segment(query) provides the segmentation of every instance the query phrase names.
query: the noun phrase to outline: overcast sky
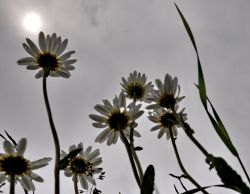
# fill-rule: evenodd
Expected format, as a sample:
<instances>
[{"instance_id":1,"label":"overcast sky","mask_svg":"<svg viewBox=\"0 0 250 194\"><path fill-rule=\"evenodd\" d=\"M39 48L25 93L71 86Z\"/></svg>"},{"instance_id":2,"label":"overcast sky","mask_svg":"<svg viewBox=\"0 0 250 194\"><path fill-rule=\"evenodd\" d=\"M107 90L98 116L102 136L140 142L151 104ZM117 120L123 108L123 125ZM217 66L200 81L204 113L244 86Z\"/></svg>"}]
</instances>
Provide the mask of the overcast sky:
<instances>
[{"instance_id":1,"label":"overcast sky","mask_svg":"<svg viewBox=\"0 0 250 194\"><path fill-rule=\"evenodd\" d=\"M119 93L121 77L127 77L131 71L136 70L146 74L150 82L157 78L162 79L166 73L178 77L182 95L187 96L179 106L185 107L188 115L188 121L195 130L195 136L214 155L225 157L233 168L237 169L245 179L237 161L229 152L217 136L211 125L199 99L197 90L194 85L197 81L197 64L193 48L174 5L174 1L158 0L52 0L37 1L25 0L20 1L8 0L0 0L0 60L0 133L6 130L17 140L25 136L28 140L28 145L25 156L31 160L54 155L54 149L42 93L42 79L34 79L36 71L28 71L23 67L16 64L17 59L28 56L22 47L22 43L28 37L37 43L38 32L32 33L26 30L23 25L23 19L25 14L30 11L35 12L41 16L43 24L42 29L46 34L55 32L64 38L69 38L69 43L67 49L76 51L74 57L78 60L70 79L56 78L48 79L48 92L55 123L60 140L62 149L67 150L69 145L83 142L85 147L91 145L95 148L100 148L103 159L103 167L106 172L106 178L102 181L97 182L98 188L102 190L104 194L138 194L139 192L131 170L125 148L121 142L111 146L94 143L95 138L101 131L92 126L92 121L87 117L91 113L96 113L92 107L104 99L112 99L114 95ZM249 140L250 136L249 123L250 96L249 87L250 14L249 10L250 4L248 0L185 0L176 2L189 22L197 42L207 86L208 94L225 124L232 140L237 148L248 171L250 172L250 165ZM138 129L143 136L134 142L145 149L139 154L144 170L148 164L154 164L156 171L156 183L161 194L174 194L174 183L182 191L179 183L167 174L172 173L177 175L181 174L170 142L165 139L157 139L157 134L149 131L153 124L147 118L147 111L139 121ZM180 129L177 144L187 171L203 186L221 183L214 170L209 171L203 156ZM45 184L36 183L37 193L53 193L53 160L47 168L35 171L45 179ZM73 193L73 184L70 178L66 178L61 172L61 194ZM210 193L225 194L235 193L224 189L210 189ZM188 188L194 188L191 184L185 182ZM3 187L8 191L8 185Z\"/></svg>"}]
</instances>

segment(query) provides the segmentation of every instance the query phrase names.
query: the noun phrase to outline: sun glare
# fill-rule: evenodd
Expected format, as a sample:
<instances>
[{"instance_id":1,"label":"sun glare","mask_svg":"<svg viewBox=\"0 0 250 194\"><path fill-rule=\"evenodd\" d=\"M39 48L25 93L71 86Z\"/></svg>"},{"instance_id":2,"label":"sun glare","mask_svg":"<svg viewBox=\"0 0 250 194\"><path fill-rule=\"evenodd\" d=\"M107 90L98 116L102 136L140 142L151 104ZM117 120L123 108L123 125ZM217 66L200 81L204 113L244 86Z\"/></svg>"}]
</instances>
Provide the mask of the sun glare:
<instances>
[{"instance_id":1,"label":"sun glare","mask_svg":"<svg viewBox=\"0 0 250 194\"><path fill-rule=\"evenodd\" d=\"M27 13L24 17L23 22L25 29L33 33L37 32L41 30L42 22L40 17L37 13L31 12L29 13Z\"/></svg>"}]
</instances>

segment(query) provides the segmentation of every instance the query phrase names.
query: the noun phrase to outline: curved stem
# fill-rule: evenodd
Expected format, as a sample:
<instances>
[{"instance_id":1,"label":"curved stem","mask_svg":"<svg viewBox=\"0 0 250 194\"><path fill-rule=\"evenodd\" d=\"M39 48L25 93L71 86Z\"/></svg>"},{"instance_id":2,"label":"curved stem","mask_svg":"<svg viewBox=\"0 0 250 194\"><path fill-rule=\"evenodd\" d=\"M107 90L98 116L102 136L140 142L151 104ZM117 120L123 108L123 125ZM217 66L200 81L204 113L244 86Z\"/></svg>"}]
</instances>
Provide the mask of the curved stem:
<instances>
[{"instance_id":1,"label":"curved stem","mask_svg":"<svg viewBox=\"0 0 250 194\"><path fill-rule=\"evenodd\" d=\"M141 188L140 179L138 175L138 174L134 161L131 150L130 148L131 148L129 143L126 138L122 130L120 130L120 135L122 140L125 145L127 151L131 166L132 166L132 169L137 183L139 187L140 188Z\"/></svg>"},{"instance_id":2,"label":"curved stem","mask_svg":"<svg viewBox=\"0 0 250 194\"><path fill-rule=\"evenodd\" d=\"M60 171L59 167L60 155L60 146L58 137L55 126L54 124L52 115L50 107L49 102L47 91L46 80L46 76L44 76L43 79L43 91L45 103L49 120L51 130L53 137L55 149L55 164L54 169L55 187L55 194L59 194L60 192L60 173L59 175Z\"/></svg>"},{"instance_id":3,"label":"curved stem","mask_svg":"<svg viewBox=\"0 0 250 194\"><path fill-rule=\"evenodd\" d=\"M143 172L141 164L139 160L136 152L134 146L134 141L133 136L134 128L131 128L130 135L130 147L132 154L133 157L135 161L137 168L139 172L140 180L140 184L142 183L143 177Z\"/></svg>"},{"instance_id":4,"label":"curved stem","mask_svg":"<svg viewBox=\"0 0 250 194\"><path fill-rule=\"evenodd\" d=\"M9 192L10 194L14 194L15 192L15 175L10 175L10 188Z\"/></svg>"},{"instance_id":5,"label":"curved stem","mask_svg":"<svg viewBox=\"0 0 250 194\"><path fill-rule=\"evenodd\" d=\"M74 175L74 179L73 180L74 184L74 188L75 194L79 194L79 192L77 182L77 175Z\"/></svg>"},{"instance_id":6,"label":"curved stem","mask_svg":"<svg viewBox=\"0 0 250 194\"><path fill-rule=\"evenodd\" d=\"M189 174L184 167L180 158L177 147L175 141L175 139L174 139L172 130L170 128L169 132L170 130L170 134L171 140L174 150L179 166L183 173L190 181L192 183L198 188L202 188L201 187ZM207 194L209 193L204 190L204 189L200 190L205 194Z\"/></svg>"},{"instance_id":7,"label":"curved stem","mask_svg":"<svg viewBox=\"0 0 250 194\"><path fill-rule=\"evenodd\" d=\"M239 155L238 154L237 158L246 176L249 183L250 183L250 179L248 174L241 160Z\"/></svg>"}]
</instances>

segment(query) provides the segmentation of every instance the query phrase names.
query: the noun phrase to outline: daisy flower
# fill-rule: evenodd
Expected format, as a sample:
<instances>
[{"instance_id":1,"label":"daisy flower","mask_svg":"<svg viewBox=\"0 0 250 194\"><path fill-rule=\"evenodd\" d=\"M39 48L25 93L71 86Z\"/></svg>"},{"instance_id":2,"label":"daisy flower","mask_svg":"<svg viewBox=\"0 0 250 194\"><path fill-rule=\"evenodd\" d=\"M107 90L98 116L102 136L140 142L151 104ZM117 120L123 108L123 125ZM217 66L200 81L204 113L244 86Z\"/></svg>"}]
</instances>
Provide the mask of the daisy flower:
<instances>
[{"instance_id":1,"label":"daisy flower","mask_svg":"<svg viewBox=\"0 0 250 194\"><path fill-rule=\"evenodd\" d=\"M146 101L147 103L147 97L148 99L149 95L153 90L153 86L151 82L150 82L146 84L146 78L145 74L137 73L137 71L132 72L134 73L130 73L129 77L126 80L123 76L121 86L122 86L122 90L125 94L125 96L133 100Z\"/></svg>"},{"instance_id":2,"label":"daisy flower","mask_svg":"<svg viewBox=\"0 0 250 194\"><path fill-rule=\"evenodd\" d=\"M92 152L92 148L90 145L85 151L83 148L83 144L79 142L78 146L74 145L70 146L69 149L69 153L74 150L78 148L82 149L81 150L78 155L71 160L68 165L64 170L65 172L64 171L65 176L70 177L72 177L73 182L74 181L80 181L80 183L83 189L88 190L90 184L95 186L96 184L94 177L94 175L101 174L102 170L102 168L98 167L102 162L102 158L100 157L100 153L99 149L93 150ZM61 154L61 158L65 158L68 154L64 151L62 149Z\"/></svg>"},{"instance_id":3,"label":"daisy flower","mask_svg":"<svg viewBox=\"0 0 250 194\"><path fill-rule=\"evenodd\" d=\"M31 162L30 160L26 159L23 155L25 151L27 143L27 142L26 138L21 138L16 147L10 142L6 139L3 143L3 148L5 152L6 153L0 153L0 184L4 182L6 180L10 180L10 176L14 174L15 177L26 191L35 190L35 187L32 181L33 180L40 182L43 182L43 178L41 177L37 174L33 172L33 170L46 166L51 159L52 158L44 158L37 160Z\"/></svg>"},{"instance_id":4,"label":"daisy flower","mask_svg":"<svg viewBox=\"0 0 250 194\"><path fill-rule=\"evenodd\" d=\"M120 135L120 131L123 131L125 137L129 138L130 134L131 127L135 127L136 125L135 120L140 117L143 113L144 112L139 109L141 108L141 104L135 105L134 101L127 106L126 105L126 100L125 96L123 92L121 92L118 98L116 95L113 100L113 104L108 100L103 100L104 105L98 104L94 107L97 112L101 114L101 115L90 114L89 117L93 120L94 120L93 126L97 128L103 128L104 130L99 134L95 140L97 142L101 143L107 140L107 145L116 144L117 140ZM140 137L140 133L135 130L134 131L134 136Z\"/></svg>"},{"instance_id":5,"label":"daisy flower","mask_svg":"<svg viewBox=\"0 0 250 194\"><path fill-rule=\"evenodd\" d=\"M177 137L177 128L180 127L180 123L176 120L176 118L172 112L171 110L167 109L167 110L163 108L158 108L160 109L155 109L154 112L149 112L149 117L148 115L149 120L155 123L156 125L150 129L153 131L159 130L158 137L159 138L161 138L164 134L164 133L166 134L166 138L169 139L171 137L170 134L170 130L172 130L172 133L174 137ZM183 109L178 113L179 117L180 115L184 121L187 120L187 116L185 112L184 114L184 109ZM178 109L178 107L174 108L177 109Z\"/></svg>"},{"instance_id":6,"label":"daisy flower","mask_svg":"<svg viewBox=\"0 0 250 194\"><path fill-rule=\"evenodd\" d=\"M63 54L64 51L68 43L67 39L63 40L54 33L50 37L50 35L45 36L43 32L40 32L38 39L39 45L39 49L30 39L26 38L27 44L23 42L23 47L27 53L31 55L30 57L21 58L16 62L20 65L26 65L28 70L35 70L40 69L35 77L38 78L49 75L55 77L61 76L62 77L67 78L71 77L69 71L74 69L74 66L71 65L77 61L74 59L69 59L71 55L75 53L75 51L69 51Z\"/></svg>"},{"instance_id":7,"label":"daisy flower","mask_svg":"<svg viewBox=\"0 0 250 194\"><path fill-rule=\"evenodd\" d=\"M158 108L163 107L171 109L175 107L184 97L185 96L179 97L180 89L180 87L178 83L178 78L176 77L173 78L168 74L165 75L164 84L161 80L157 79L155 81L158 90L154 90L150 97L149 96L148 100L155 103L150 105L145 108L150 109L154 109ZM177 92L177 96L176 94Z\"/></svg>"}]
</instances>

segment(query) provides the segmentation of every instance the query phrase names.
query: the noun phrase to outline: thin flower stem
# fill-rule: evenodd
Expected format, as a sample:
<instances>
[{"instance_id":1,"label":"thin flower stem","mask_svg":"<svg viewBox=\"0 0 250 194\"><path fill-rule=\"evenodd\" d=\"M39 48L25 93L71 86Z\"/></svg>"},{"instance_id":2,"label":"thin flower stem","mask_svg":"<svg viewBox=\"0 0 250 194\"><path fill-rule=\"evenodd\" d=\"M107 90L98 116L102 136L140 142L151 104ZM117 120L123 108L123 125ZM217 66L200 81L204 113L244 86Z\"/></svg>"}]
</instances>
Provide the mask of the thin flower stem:
<instances>
[{"instance_id":1,"label":"thin flower stem","mask_svg":"<svg viewBox=\"0 0 250 194\"><path fill-rule=\"evenodd\" d=\"M74 179L73 180L74 184L74 188L75 194L79 194L79 192L77 182L77 175L74 175Z\"/></svg>"},{"instance_id":2,"label":"thin flower stem","mask_svg":"<svg viewBox=\"0 0 250 194\"><path fill-rule=\"evenodd\" d=\"M139 160L136 152L134 146L134 137L133 139L134 128L131 128L130 135L130 148L134 159L139 173L140 179L140 184L142 183L143 177L143 172L141 164Z\"/></svg>"},{"instance_id":3,"label":"thin flower stem","mask_svg":"<svg viewBox=\"0 0 250 194\"><path fill-rule=\"evenodd\" d=\"M55 149L55 164L54 169L55 187L55 194L60 194L60 171L59 167L60 155L60 146L58 137L57 133L53 120L52 113L50 108L48 96L47 92L46 79L48 77L44 76L43 79L43 91L45 103L49 120L51 130L53 137Z\"/></svg>"},{"instance_id":4,"label":"thin flower stem","mask_svg":"<svg viewBox=\"0 0 250 194\"><path fill-rule=\"evenodd\" d=\"M130 145L125 136L122 130L120 130L120 135L124 144L126 148L127 152L130 162L135 178L137 183L139 187L140 188L141 188L140 179L138 175L138 173L134 162L134 158L133 158Z\"/></svg>"},{"instance_id":5,"label":"thin flower stem","mask_svg":"<svg viewBox=\"0 0 250 194\"><path fill-rule=\"evenodd\" d=\"M9 192L10 194L14 194L15 192L15 175L13 174L11 175L10 176L10 188Z\"/></svg>"},{"instance_id":6,"label":"thin flower stem","mask_svg":"<svg viewBox=\"0 0 250 194\"><path fill-rule=\"evenodd\" d=\"M206 157L207 159L210 155L211 156L211 154L209 154L205 148L199 143L193 135L192 130L187 124L188 123L183 122L183 121L178 115L174 109L172 109L172 111L174 115L178 122L179 123L180 123L185 132L190 139L198 148Z\"/></svg>"},{"instance_id":7,"label":"thin flower stem","mask_svg":"<svg viewBox=\"0 0 250 194\"><path fill-rule=\"evenodd\" d=\"M239 155L237 155L237 158L246 176L249 183L250 183L250 179L248 174L241 160Z\"/></svg>"},{"instance_id":8,"label":"thin flower stem","mask_svg":"<svg viewBox=\"0 0 250 194\"><path fill-rule=\"evenodd\" d=\"M177 147L175 142L175 138L173 137L173 133L171 129L168 131L170 131L170 135L172 144L174 149L175 154L180 168L184 174L190 181L192 183L198 188L202 190L201 191L205 194L208 194L208 192L207 192L203 189L201 189L201 187L189 174L184 167L180 158Z\"/></svg>"}]
</instances>

